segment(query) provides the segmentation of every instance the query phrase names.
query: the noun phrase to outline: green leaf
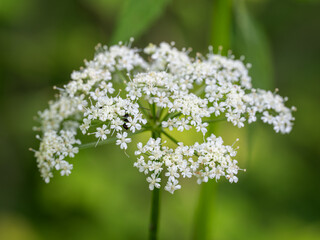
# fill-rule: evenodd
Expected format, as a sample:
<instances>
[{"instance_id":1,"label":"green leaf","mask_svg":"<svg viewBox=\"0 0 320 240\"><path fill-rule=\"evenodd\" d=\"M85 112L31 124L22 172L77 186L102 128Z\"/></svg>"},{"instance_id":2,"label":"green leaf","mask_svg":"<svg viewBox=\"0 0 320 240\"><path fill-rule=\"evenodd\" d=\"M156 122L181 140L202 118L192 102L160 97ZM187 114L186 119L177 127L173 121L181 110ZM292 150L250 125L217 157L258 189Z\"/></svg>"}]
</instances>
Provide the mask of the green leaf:
<instances>
[{"instance_id":1,"label":"green leaf","mask_svg":"<svg viewBox=\"0 0 320 240\"><path fill-rule=\"evenodd\" d=\"M116 43L120 41L127 41L131 36L136 38L140 36L144 31L148 29L151 25L162 13L170 0L127 0L123 7L121 11L117 22L116 29L111 39L111 43Z\"/></svg>"},{"instance_id":2,"label":"green leaf","mask_svg":"<svg viewBox=\"0 0 320 240\"><path fill-rule=\"evenodd\" d=\"M252 78L253 88L273 89L273 68L272 63L271 48L267 37L261 26L254 19L250 14L247 8L245 0L234 0L235 29L234 42L235 49L240 53L244 55L246 59L245 62L253 64L250 70L250 75ZM252 161L251 154L252 145L253 139L253 130L252 126L247 126L247 144L249 155L247 159L248 164Z\"/></svg>"},{"instance_id":3,"label":"green leaf","mask_svg":"<svg viewBox=\"0 0 320 240\"><path fill-rule=\"evenodd\" d=\"M246 62L252 63L252 68L250 71L250 75L252 76L253 86L261 88L269 89L273 87L273 70L271 56L271 52L269 42L267 37L263 30L260 26L253 18L250 14L248 10L244 0L234 0L234 6L235 24L233 44L238 53L246 56Z\"/></svg>"}]
</instances>

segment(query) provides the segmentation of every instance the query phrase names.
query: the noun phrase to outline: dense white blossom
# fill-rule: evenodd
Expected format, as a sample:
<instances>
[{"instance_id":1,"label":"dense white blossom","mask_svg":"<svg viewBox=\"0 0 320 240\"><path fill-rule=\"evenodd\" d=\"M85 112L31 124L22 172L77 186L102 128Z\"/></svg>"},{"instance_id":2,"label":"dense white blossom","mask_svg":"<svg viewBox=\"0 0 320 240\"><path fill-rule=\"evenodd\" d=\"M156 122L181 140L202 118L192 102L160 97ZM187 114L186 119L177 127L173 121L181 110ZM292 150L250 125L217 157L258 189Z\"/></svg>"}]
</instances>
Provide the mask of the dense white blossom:
<instances>
[{"instance_id":1,"label":"dense white blossom","mask_svg":"<svg viewBox=\"0 0 320 240\"><path fill-rule=\"evenodd\" d=\"M150 191L165 185L164 189L172 193L181 187L179 179L196 177L198 183L206 182L210 179L219 180L222 176L232 183L238 181L238 162L234 158L237 152L232 146L224 145L222 138L214 135L206 136L209 123L223 119L240 128L259 119L272 126L276 132L287 133L291 131L294 119L291 112L295 109L284 106L287 99L280 96L275 92L252 88L251 79L248 73L248 67L241 60L214 54L211 47L206 57L199 54L194 58L189 56L190 50L179 50L172 44L162 43L158 46L151 44L143 50L133 48L121 44L108 47L98 46L94 60L85 61L85 66L71 74L71 81L62 88L57 88L59 93L55 100L49 102L49 107L37 115L41 126L34 128L41 132L39 150L34 150L41 175L47 184L53 176L53 170L58 170L62 176L70 174L74 166L67 161L75 156L82 146L80 141L81 135L91 135L86 138L95 138L96 145L100 142L113 142L125 151L132 141L131 136L142 131L150 131L166 135L177 144L177 148L171 148L160 138L150 138L145 144L139 142L134 154L138 157L134 165L141 172L147 175ZM194 129L203 141L188 146L170 137L170 131L176 130L182 132Z\"/></svg>"},{"instance_id":2,"label":"dense white blossom","mask_svg":"<svg viewBox=\"0 0 320 240\"><path fill-rule=\"evenodd\" d=\"M178 147L174 149L163 146L160 138L156 139L151 138L143 147L142 143L138 143L139 151L136 151L136 155L140 155L140 156L134 166L138 168L140 172L150 175L147 179L150 184L155 182L156 177L163 175L167 178L167 183L165 189L171 193L180 188L178 179L182 176L184 178L190 178L194 176L198 179L197 183L206 182L210 179L214 179L218 180L222 176L226 177L231 183L239 181L236 176L240 169L237 165L237 161L232 158L236 155L236 151L230 146L223 145L223 141L221 137L217 137L213 134L200 144L197 142L191 146L184 146L183 143L178 143ZM157 185L153 184L150 188L154 186L159 187ZM162 174L163 170L166 173Z\"/></svg>"}]
</instances>

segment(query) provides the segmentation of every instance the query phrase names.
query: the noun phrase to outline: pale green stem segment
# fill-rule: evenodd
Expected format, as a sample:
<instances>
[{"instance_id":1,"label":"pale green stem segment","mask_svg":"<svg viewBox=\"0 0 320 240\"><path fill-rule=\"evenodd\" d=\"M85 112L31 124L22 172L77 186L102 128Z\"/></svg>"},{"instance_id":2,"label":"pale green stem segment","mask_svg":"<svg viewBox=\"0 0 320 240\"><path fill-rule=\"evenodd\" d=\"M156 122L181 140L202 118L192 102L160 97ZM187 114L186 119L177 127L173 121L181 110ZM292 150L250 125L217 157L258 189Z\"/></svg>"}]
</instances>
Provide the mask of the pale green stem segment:
<instances>
[{"instance_id":1,"label":"pale green stem segment","mask_svg":"<svg viewBox=\"0 0 320 240\"><path fill-rule=\"evenodd\" d=\"M171 112L173 113L168 113L160 122L168 120L170 117L171 119L179 116L183 114L180 112Z\"/></svg>"},{"instance_id":2,"label":"pale green stem segment","mask_svg":"<svg viewBox=\"0 0 320 240\"><path fill-rule=\"evenodd\" d=\"M150 110L146 108L141 104L139 100L137 102L139 105L141 111L144 116L148 119L150 118L150 114L147 112L150 111Z\"/></svg>"},{"instance_id":3,"label":"pale green stem segment","mask_svg":"<svg viewBox=\"0 0 320 240\"><path fill-rule=\"evenodd\" d=\"M198 240L202 239L206 240L208 239L212 239L214 238L210 237L210 233L212 230L213 221L212 214L214 212L215 204L215 199L217 184L213 181L209 181L209 182L201 184L200 193L198 201L198 205L196 211L194 222L194 228L193 239Z\"/></svg>"},{"instance_id":4,"label":"pale green stem segment","mask_svg":"<svg viewBox=\"0 0 320 240\"><path fill-rule=\"evenodd\" d=\"M205 85L201 85L203 86L199 87L199 89L197 89L194 93L195 95L200 96L204 91L206 86Z\"/></svg>"},{"instance_id":5,"label":"pale green stem segment","mask_svg":"<svg viewBox=\"0 0 320 240\"><path fill-rule=\"evenodd\" d=\"M152 240L156 240L157 238L158 225L159 217L160 196L160 189L158 188L154 188L153 192L152 190L151 209L151 216L149 228L149 239Z\"/></svg>"},{"instance_id":6,"label":"pale green stem segment","mask_svg":"<svg viewBox=\"0 0 320 240\"><path fill-rule=\"evenodd\" d=\"M149 230L149 240L156 240L157 238L158 224L159 220L160 198L160 189L158 188L154 188L153 192L152 190L151 208L151 212ZM156 131L152 131L152 137L155 139L159 138L161 134L160 132Z\"/></svg>"},{"instance_id":7,"label":"pale green stem segment","mask_svg":"<svg viewBox=\"0 0 320 240\"><path fill-rule=\"evenodd\" d=\"M224 118L212 119L203 121L203 122L210 123L222 121L224 121L228 119L226 117L222 117Z\"/></svg>"},{"instance_id":8,"label":"pale green stem segment","mask_svg":"<svg viewBox=\"0 0 320 240\"><path fill-rule=\"evenodd\" d=\"M162 133L165 135L173 142L177 145L180 145L178 143L180 142L174 138L163 130L162 129ZM198 153L196 152L193 154L198 157L199 157Z\"/></svg>"},{"instance_id":9,"label":"pale green stem segment","mask_svg":"<svg viewBox=\"0 0 320 240\"><path fill-rule=\"evenodd\" d=\"M164 131L162 129L162 133L166 136L173 142L178 145L178 141L170 135Z\"/></svg>"}]
</instances>

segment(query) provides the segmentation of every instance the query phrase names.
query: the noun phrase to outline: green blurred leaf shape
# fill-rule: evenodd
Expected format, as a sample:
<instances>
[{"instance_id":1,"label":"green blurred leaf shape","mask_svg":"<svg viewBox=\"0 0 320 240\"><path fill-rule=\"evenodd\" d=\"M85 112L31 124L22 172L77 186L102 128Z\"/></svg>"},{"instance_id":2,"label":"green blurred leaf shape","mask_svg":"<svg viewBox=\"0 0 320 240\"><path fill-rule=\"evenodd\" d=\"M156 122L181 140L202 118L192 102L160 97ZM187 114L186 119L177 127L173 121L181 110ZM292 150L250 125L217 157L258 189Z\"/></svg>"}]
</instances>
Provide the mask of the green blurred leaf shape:
<instances>
[{"instance_id":1,"label":"green blurred leaf shape","mask_svg":"<svg viewBox=\"0 0 320 240\"><path fill-rule=\"evenodd\" d=\"M26 1L16 0L1 0L0 3L0 22L4 21L5 22L14 22L18 20L26 13L32 9L34 2L33 0Z\"/></svg>"},{"instance_id":2,"label":"green blurred leaf shape","mask_svg":"<svg viewBox=\"0 0 320 240\"><path fill-rule=\"evenodd\" d=\"M215 208L216 197L218 190L216 182L212 181L207 183L202 183L198 203L195 214L194 219L193 234L192 239L199 239L206 240L211 239L212 235L215 230L212 226L214 225L213 220L215 215L216 207ZM224 50L223 55L229 49L230 45L230 41L232 18L232 0L215 0L213 3L212 16L211 21L212 19L210 42L216 50L220 46L222 46ZM209 124L208 135L211 135L212 133L216 133L218 127L214 124Z\"/></svg>"},{"instance_id":3,"label":"green blurred leaf shape","mask_svg":"<svg viewBox=\"0 0 320 240\"><path fill-rule=\"evenodd\" d=\"M246 59L245 62L253 64L249 74L252 78L253 87L255 88L272 89L274 84L271 50L270 44L267 37L262 28L258 23L251 15L247 8L247 2L244 0L234 0L234 27L233 46L237 52L244 55ZM249 125L247 127L247 142L248 152L247 165L251 163L253 159L250 153L253 145L253 126Z\"/></svg>"},{"instance_id":4,"label":"green blurred leaf shape","mask_svg":"<svg viewBox=\"0 0 320 240\"><path fill-rule=\"evenodd\" d=\"M231 10L232 6L232 0L216 0L213 4L213 14L212 18L211 37L211 41L210 43L216 48L220 46L221 46L225 49L228 50L230 46L230 39L232 12Z\"/></svg>"},{"instance_id":5,"label":"green blurred leaf shape","mask_svg":"<svg viewBox=\"0 0 320 240\"><path fill-rule=\"evenodd\" d=\"M113 44L119 41L127 41L131 36L136 38L140 36L144 31L148 29L151 25L162 13L169 2L169 0L128 0L123 6L122 10L120 12L115 31L112 37L111 42Z\"/></svg>"},{"instance_id":6,"label":"green blurred leaf shape","mask_svg":"<svg viewBox=\"0 0 320 240\"><path fill-rule=\"evenodd\" d=\"M273 87L273 69L272 65L271 52L269 42L263 30L260 26L252 17L247 9L246 4L244 0L234 0L234 9L235 23L233 43L235 49L246 57L246 62L252 63L252 69L250 69L250 75L252 76L253 82L254 87L269 89Z\"/></svg>"}]
</instances>

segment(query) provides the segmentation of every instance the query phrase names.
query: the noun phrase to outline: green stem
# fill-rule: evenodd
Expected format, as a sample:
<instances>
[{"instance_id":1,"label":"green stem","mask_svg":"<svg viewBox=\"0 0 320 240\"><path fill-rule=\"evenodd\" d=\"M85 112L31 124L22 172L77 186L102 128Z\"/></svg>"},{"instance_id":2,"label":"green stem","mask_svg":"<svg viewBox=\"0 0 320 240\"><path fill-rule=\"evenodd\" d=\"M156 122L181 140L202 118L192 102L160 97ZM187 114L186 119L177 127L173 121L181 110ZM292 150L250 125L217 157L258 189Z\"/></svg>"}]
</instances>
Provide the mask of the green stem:
<instances>
[{"instance_id":1,"label":"green stem","mask_svg":"<svg viewBox=\"0 0 320 240\"><path fill-rule=\"evenodd\" d=\"M123 74L124 73L116 68L116 71L121 78L124 83L125 81L125 83L129 81L128 77L127 76Z\"/></svg>"},{"instance_id":2,"label":"green stem","mask_svg":"<svg viewBox=\"0 0 320 240\"><path fill-rule=\"evenodd\" d=\"M152 114L155 121L157 117L156 114L156 105L157 104L153 103L151 108L152 110Z\"/></svg>"},{"instance_id":3,"label":"green stem","mask_svg":"<svg viewBox=\"0 0 320 240\"><path fill-rule=\"evenodd\" d=\"M224 118L212 119L203 121L203 122L210 123L222 121L228 120L227 119L225 116Z\"/></svg>"},{"instance_id":4,"label":"green stem","mask_svg":"<svg viewBox=\"0 0 320 240\"><path fill-rule=\"evenodd\" d=\"M164 131L162 129L162 133L166 136L172 141L176 144L178 145L178 141L175 139L170 135Z\"/></svg>"},{"instance_id":5,"label":"green stem","mask_svg":"<svg viewBox=\"0 0 320 240\"><path fill-rule=\"evenodd\" d=\"M139 104L140 110L144 116L148 119L150 119L150 115L146 110L148 109L144 107L138 99L137 103Z\"/></svg>"},{"instance_id":6,"label":"green stem","mask_svg":"<svg viewBox=\"0 0 320 240\"><path fill-rule=\"evenodd\" d=\"M183 114L180 112L171 112L173 113L169 113L159 122L162 122L168 120L170 117L171 119L179 116Z\"/></svg>"},{"instance_id":7,"label":"green stem","mask_svg":"<svg viewBox=\"0 0 320 240\"><path fill-rule=\"evenodd\" d=\"M167 133L162 129L162 133L165 135L173 142L177 145L180 145L178 143L180 142L178 141L170 135ZM193 154L198 157L199 157L198 153L196 152Z\"/></svg>"},{"instance_id":8,"label":"green stem","mask_svg":"<svg viewBox=\"0 0 320 240\"><path fill-rule=\"evenodd\" d=\"M149 234L150 232L149 239L152 240L156 240L157 238L158 223L159 217L159 207L160 193L160 189L158 188L154 188L153 192L152 190L151 216Z\"/></svg>"},{"instance_id":9,"label":"green stem","mask_svg":"<svg viewBox=\"0 0 320 240\"><path fill-rule=\"evenodd\" d=\"M162 108L158 110L157 116L160 120L161 118L161 116L164 110L163 106Z\"/></svg>"},{"instance_id":10,"label":"green stem","mask_svg":"<svg viewBox=\"0 0 320 240\"><path fill-rule=\"evenodd\" d=\"M160 198L160 189L156 188L154 188L153 192L152 190L151 209L151 213L149 229L149 240L156 240L157 238L157 234L159 218L159 214ZM160 132L153 131L152 133L152 137L155 139L156 139L162 136L160 136Z\"/></svg>"},{"instance_id":11,"label":"green stem","mask_svg":"<svg viewBox=\"0 0 320 240\"><path fill-rule=\"evenodd\" d=\"M198 201L198 205L196 211L194 222L194 226L193 239L199 240L198 239L204 240L209 239L210 239L210 231L212 224L213 219L212 218L212 212L214 212L215 199L217 184L213 181L209 181L209 182L201 184L200 195Z\"/></svg>"},{"instance_id":12,"label":"green stem","mask_svg":"<svg viewBox=\"0 0 320 240\"><path fill-rule=\"evenodd\" d=\"M206 85L203 85L197 89L194 93L195 95L199 96L204 92Z\"/></svg>"}]
</instances>

